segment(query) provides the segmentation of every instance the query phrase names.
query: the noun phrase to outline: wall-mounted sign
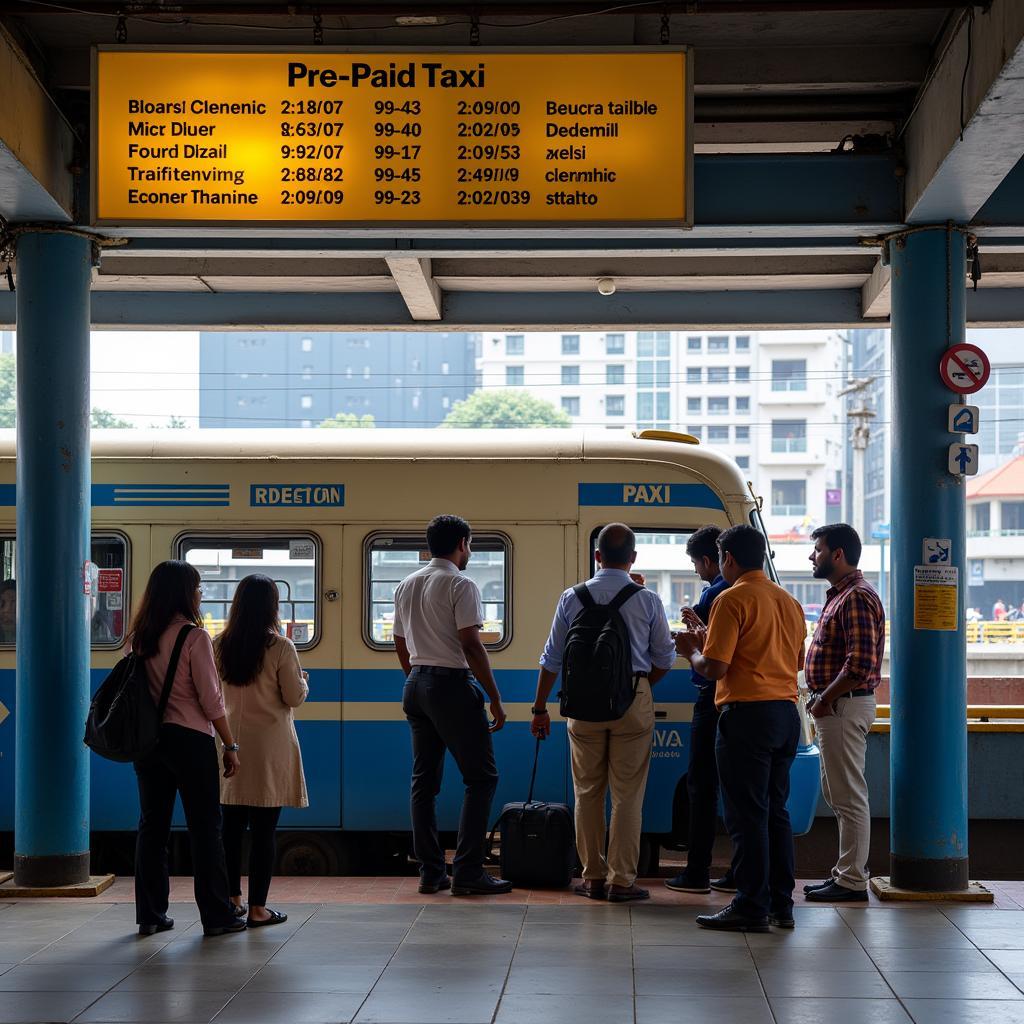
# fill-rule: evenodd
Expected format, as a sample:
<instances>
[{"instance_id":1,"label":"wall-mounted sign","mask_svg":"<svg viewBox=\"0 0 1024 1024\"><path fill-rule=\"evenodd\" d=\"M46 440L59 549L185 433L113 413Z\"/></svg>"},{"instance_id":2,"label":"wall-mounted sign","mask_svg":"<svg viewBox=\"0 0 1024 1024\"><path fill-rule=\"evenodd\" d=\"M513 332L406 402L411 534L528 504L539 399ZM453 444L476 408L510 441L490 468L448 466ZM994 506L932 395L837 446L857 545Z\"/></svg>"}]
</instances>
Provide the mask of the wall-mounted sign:
<instances>
[{"instance_id":1,"label":"wall-mounted sign","mask_svg":"<svg viewBox=\"0 0 1024 1024\"><path fill-rule=\"evenodd\" d=\"M661 46L648 49L555 52L550 50L366 51L318 47L288 51L98 48L94 54L93 221L102 224L168 223L325 224L570 224L691 226L692 222L692 66L686 48Z\"/></svg>"},{"instance_id":2,"label":"wall-mounted sign","mask_svg":"<svg viewBox=\"0 0 1024 1024\"><path fill-rule=\"evenodd\" d=\"M978 406L957 404L948 405L948 415L947 424L949 433L958 433L973 434L978 433L980 426L980 410Z\"/></svg>"},{"instance_id":3,"label":"wall-mounted sign","mask_svg":"<svg viewBox=\"0 0 1024 1024\"><path fill-rule=\"evenodd\" d=\"M914 630L954 631L958 628L959 584L957 567L914 566Z\"/></svg>"},{"instance_id":4,"label":"wall-mounted sign","mask_svg":"<svg viewBox=\"0 0 1024 1024\"><path fill-rule=\"evenodd\" d=\"M976 346L966 343L959 343L948 348L941 357L939 367L940 376L944 384L953 391L962 394L973 394L982 389L988 381L991 373L990 361L984 352Z\"/></svg>"},{"instance_id":5,"label":"wall-mounted sign","mask_svg":"<svg viewBox=\"0 0 1024 1024\"><path fill-rule=\"evenodd\" d=\"M968 444L954 443L949 446L947 467L950 474L970 476L978 474L979 458L979 446L975 444Z\"/></svg>"}]
</instances>

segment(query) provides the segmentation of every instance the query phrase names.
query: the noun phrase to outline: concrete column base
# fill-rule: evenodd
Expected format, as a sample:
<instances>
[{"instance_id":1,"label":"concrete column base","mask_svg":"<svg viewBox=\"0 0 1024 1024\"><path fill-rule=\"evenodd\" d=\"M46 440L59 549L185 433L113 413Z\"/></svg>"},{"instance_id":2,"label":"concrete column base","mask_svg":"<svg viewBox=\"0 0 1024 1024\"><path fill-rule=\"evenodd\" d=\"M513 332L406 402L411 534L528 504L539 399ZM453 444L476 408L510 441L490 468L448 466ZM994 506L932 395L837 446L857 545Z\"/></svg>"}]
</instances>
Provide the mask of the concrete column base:
<instances>
[{"instance_id":1,"label":"concrete column base","mask_svg":"<svg viewBox=\"0 0 1024 1024\"><path fill-rule=\"evenodd\" d=\"M994 903L994 894L979 882L968 882L968 888L950 891L927 891L903 889L892 885L889 876L877 876L871 878L869 883L871 891L882 901L905 901L928 902L942 901L986 903ZM0 886L0 894L4 891Z\"/></svg>"},{"instance_id":2,"label":"concrete column base","mask_svg":"<svg viewBox=\"0 0 1024 1024\"><path fill-rule=\"evenodd\" d=\"M115 879L114 874L93 876L80 883L62 886L34 886L16 885L13 881L13 873L6 873L8 880L0 882L0 899L54 897L69 897L78 898L98 896L112 885ZM4 875L0 874L0 880Z\"/></svg>"}]
</instances>

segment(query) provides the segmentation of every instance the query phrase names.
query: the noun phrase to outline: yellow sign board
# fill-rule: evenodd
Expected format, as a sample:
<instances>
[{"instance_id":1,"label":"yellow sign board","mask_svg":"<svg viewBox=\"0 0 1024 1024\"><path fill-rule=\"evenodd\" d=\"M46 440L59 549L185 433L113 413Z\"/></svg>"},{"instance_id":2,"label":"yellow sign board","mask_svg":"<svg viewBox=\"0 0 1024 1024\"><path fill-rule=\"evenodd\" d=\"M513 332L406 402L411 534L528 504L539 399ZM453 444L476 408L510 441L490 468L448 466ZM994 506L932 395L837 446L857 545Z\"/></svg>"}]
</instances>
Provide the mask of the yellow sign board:
<instances>
[{"instance_id":1,"label":"yellow sign board","mask_svg":"<svg viewBox=\"0 0 1024 1024\"><path fill-rule=\"evenodd\" d=\"M914 628L920 630L954 631L958 628L959 606L958 567L915 566L914 571Z\"/></svg>"},{"instance_id":2,"label":"yellow sign board","mask_svg":"<svg viewBox=\"0 0 1024 1024\"><path fill-rule=\"evenodd\" d=\"M686 48L663 47L622 51L352 51L322 47L292 51L98 48L94 54L93 221L98 224L388 225L651 225L686 227L692 225L692 65Z\"/></svg>"}]
</instances>

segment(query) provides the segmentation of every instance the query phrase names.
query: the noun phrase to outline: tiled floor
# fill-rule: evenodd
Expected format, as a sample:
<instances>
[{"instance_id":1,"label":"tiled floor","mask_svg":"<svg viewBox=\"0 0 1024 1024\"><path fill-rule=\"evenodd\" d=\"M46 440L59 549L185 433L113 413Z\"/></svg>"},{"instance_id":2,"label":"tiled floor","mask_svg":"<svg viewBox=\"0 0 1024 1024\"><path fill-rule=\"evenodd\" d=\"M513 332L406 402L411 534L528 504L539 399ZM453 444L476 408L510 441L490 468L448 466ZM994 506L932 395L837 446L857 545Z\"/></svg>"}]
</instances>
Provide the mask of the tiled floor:
<instances>
[{"instance_id":1,"label":"tiled floor","mask_svg":"<svg viewBox=\"0 0 1024 1024\"><path fill-rule=\"evenodd\" d=\"M416 895L414 879L276 879L274 903L291 916L286 925L204 940L192 902L174 902L175 930L145 939L136 936L130 883L121 880L98 900L0 902L0 1022L124 1024L537 1024L772 1024L954 1024L1024 1024L1024 883L995 883L996 906L872 904L857 908L797 905L795 931L749 936L703 932L692 923L695 912L724 903L727 897L681 897L650 881L655 897L649 904L610 906L560 894L520 892L499 899L464 900ZM186 901L191 880L175 879L173 899Z\"/></svg>"}]
</instances>

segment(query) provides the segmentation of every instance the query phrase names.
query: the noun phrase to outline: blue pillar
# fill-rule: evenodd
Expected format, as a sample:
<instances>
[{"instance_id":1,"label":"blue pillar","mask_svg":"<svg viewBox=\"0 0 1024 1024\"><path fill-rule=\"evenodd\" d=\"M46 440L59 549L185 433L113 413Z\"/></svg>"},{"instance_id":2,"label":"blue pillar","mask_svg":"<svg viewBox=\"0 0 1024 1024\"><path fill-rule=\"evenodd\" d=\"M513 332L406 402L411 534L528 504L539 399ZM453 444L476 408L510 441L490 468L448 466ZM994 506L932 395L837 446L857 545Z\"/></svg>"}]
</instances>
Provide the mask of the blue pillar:
<instances>
[{"instance_id":1,"label":"blue pillar","mask_svg":"<svg viewBox=\"0 0 1024 1024\"><path fill-rule=\"evenodd\" d=\"M947 432L947 406L958 398L939 381L938 365L944 348L965 339L965 239L961 232L936 226L891 243L892 289L892 390L893 430L891 680L891 878L893 886L924 891L956 891L968 886L965 580L966 513L964 480L947 472L948 446L959 438ZM960 571L957 629L949 631L914 629L914 566L921 564L924 537L952 539L952 563Z\"/></svg>"},{"instance_id":2,"label":"blue pillar","mask_svg":"<svg viewBox=\"0 0 1024 1024\"><path fill-rule=\"evenodd\" d=\"M90 554L89 352L91 241L72 235L40 232L20 235L17 245L17 630L15 809L15 885L58 886L82 882L89 878L89 760L82 736L90 697L88 604L83 592L83 570Z\"/></svg>"}]
</instances>

